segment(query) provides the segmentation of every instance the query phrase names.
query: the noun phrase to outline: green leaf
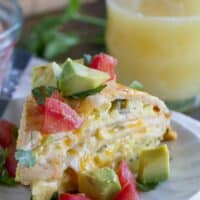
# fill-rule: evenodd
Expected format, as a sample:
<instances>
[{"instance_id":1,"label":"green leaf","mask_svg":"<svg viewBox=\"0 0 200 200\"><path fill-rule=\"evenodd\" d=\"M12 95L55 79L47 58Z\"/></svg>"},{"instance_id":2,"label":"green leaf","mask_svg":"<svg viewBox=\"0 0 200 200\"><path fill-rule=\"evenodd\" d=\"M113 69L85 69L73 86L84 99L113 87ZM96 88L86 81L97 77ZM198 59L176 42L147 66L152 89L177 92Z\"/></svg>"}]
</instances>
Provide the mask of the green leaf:
<instances>
[{"instance_id":1,"label":"green leaf","mask_svg":"<svg viewBox=\"0 0 200 200\"><path fill-rule=\"evenodd\" d=\"M45 103L45 101L46 97L50 97L53 93L53 92L57 90L58 89L53 87L39 86L41 87L37 87L33 89L32 90L32 94L34 98L38 104L39 105L44 105Z\"/></svg>"},{"instance_id":2,"label":"green leaf","mask_svg":"<svg viewBox=\"0 0 200 200\"><path fill-rule=\"evenodd\" d=\"M77 99L82 99L88 96L97 94L98 93L102 91L107 85L102 85L94 89L82 92L71 96L72 98Z\"/></svg>"},{"instance_id":3,"label":"green leaf","mask_svg":"<svg viewBox=\"0 0 200 200\"><path fill-rule=\"evenodd\" d=\"M83 57L84 61L84 65L89 66L92 60L92 56L89 54L84 54Z\"/></svg>"},{"instance_id":4,"label":"green leaf","mask_svg":"<svg viewBox=\"0 0 200 200\"><path fill-rule=\"evenodd\" d=\"M138 81L136 80L132 82L129 86L131 88L137 90L143 90L144 89L143 85Z\"/></svg>"},{"instance_id":5,"label":"green leaf","mask_svg":"<svg viewBox=\"0 0 200 200\"><path fill-rule=\"evenodd\" d=\"M6 169L3 169L0 174L0 184L2 185L11 186L16 185L16 183L13 177L10 177L10 176L7 171Z\"/></svg>"},{"instance_id":6,"label":"green leaf","mask_svg":"<svg viewBox=\"0 0 200 200\"><path fill-rule=\"evenodd\" d=\"M158 184L158 183L145 184L143 183L138 182L137 184L137 188L141 191L143 192L147 192L156 188Z\"/></svg>"},{"instance_id":7,"label":"green leaf","mask_svg":"<svg viewBox=\"0 0 200 200\"><path fill-rule=\"evenodd\" d=\"M48 59L52 59L52 58L61 54L66 53L73 47L79 44L80 42L81 41L79 36L75 34L70 34L66 35L62 33L57 33L54 38L50 41L48 43L45 48L44 53L44 57Z\"/></svg>"},{"instance_id":8,"label":"green leaf","mask_svg":"<svg viewBox=\"0 0 200 200\"><path fill-rule=\"evenodd\" d=\"M13 177L10 176L7 170L6 171L4 164L5 166L6 159L8 154L8 150L6 149L1 149L0 156L0 184L2 185L11 186L16 184L16 183Z\"/></svg>"},{"instance_id":9,"label":"green leaf","mask_svg":"<svg viewBox=\"0 0 200 200\"><path fill-rule=\"evenodd\" d=\"M25 42L24 47L33 53L38 56L48 58L46 59L51 59L59 55L67 52L73 48L81 43L100 44L100 45L104 44L104 35L99 36L97 35L90 39L82 37L79 33L69 35L69 34L66 35L61 32L62 26L73 20L75 20L82 23L86 23L94 25L101 27L101 32L105 33L106 21L105 19L99 18L92 16L84 15L79 13L80 9L80 0L70 0L66 7L65 11L61 14L56 16L50 16L46 17L36 26L32 28L32 31L26 39Z\"/></svg>"},{"instance_id":10,"label":"green leaf","mask_svg":"<svg viewBox=\"0 0 200 200\"><path fill-rule=\"evenodd\" d=\"M58 200L59 195L58 192L54 192L50 200Z\"/></svg>"},{"instance_id":11,"label":"green leaf","mask_svg":"<svg viewBox=\"0 0 200 200\"><path fill-rule=\"evenodd\" d=\"M91 16L80 14L79 13L75 15L74 14L73 19L78 21L84 23L92 24L97 26L104 27L105 29L106 25L106 20L102 18L98 18L93 16Z\"/></svg>"},{"instance_id":12,"label":"green leaf","mask_svg":"<svg viewBox=\"0 0 200 200\"><path fill-rule=\"evenodd\" d=\"M20 165L24 165L28 168L29 168L35 165L36 163L36 159L31 150L26 150L28 151L20 149L15 153L15 155L16 161L17 159Z\"/></svg>"},{"instance_id":13,"label":"green leaf","mask_svg":"<svg viewBox=\"0 0 200 200\"><path fill-rule=\"evenodd\" d=\"M68 6L66 10L65 11L65 15L72 17L80 10L80 0L70 0L68 4Z\"/></svg>"},{"instance_id":14,"label":"green leaf","mask_svg":"<svg viewBox=\"0 0 200 200\"><path fill-rule=\"evenodd\" d=\"M48 29L48 31L42 31L41 33L36 31L33 31L27 39L25 46L26 47L32 52L37 55L40 56L44 56L45 49L49 42L55 38L56 36L57 30L53 29Z\"/></svg>"},{"instance_id":15,"label":"green leaf","mask_svg":"<svg viewBox=\"0 0 200 200\"><path fill-rule=\"evenodd\" d=\"M0 154L0 173L2 171L6 160L8 154L8 150L6 149L1 149Z\"/></svg>"}]
</instances>

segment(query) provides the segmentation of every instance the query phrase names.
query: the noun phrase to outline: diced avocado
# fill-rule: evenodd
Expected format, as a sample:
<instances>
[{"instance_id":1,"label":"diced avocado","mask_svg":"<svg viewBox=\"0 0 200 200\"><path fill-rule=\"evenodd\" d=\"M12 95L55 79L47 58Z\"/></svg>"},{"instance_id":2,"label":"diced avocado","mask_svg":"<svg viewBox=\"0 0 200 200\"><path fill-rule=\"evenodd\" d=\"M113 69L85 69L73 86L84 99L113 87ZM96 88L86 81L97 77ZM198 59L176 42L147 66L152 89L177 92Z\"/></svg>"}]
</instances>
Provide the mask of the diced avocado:
<instances>
[{"instance_id":1,"label":"diced avocado","mask_svg":"<svg viewBox=\"0 0 200 200\"><path fill-rule=\"evenodd\" d=\"M48 86L57 87L57 80L59 77L62 71L61 67L54 62L49 64L48 64L44 66L40 66L36 67L33 69L32 80L32 88L35 88L41 86Z\"/></svg>"},{"instance_id":2,"label":"diced avocado","mask_svg":"<svg viewBox=\"0 0 200 200\"><path fill-rule=\"evenodd\" d=\"M70 59L67 59L67 60L64 64L62 73L58 82L58 87L61 91L64 96L70 96L76 94L96 88L109 79L109 75L106 73L96 70L87 67Z\"/></svg>"},{"instance_id":3,"label":"diced avocado","mask_svg":"<svg viewBox=\"0 0 200 200\"><path fill-rule=\"evenodd\" d=\"M142 151L142 152L139 159L139 163L138 178L139 182L146 184L147 183L157 183L164 180L168 179L169 175L170 168L169 161L169 151L167 145L163 145L154 149L150 149Z\"/></svg>"},{"instance_id":4,"label":"diced avocado","mask_svg":"<svg viewBox=\"0 0 200 200\"><path fill-rule=\"evenodd\" d=\"M119 182L118 177L114 171L112 169L108 168L100 168L88 173L83 173L79 175L79 182L78 180L79 186L79 192L84 193L89 197L92 199L99 200L110 200L114 198L117 193L121 190L121 187Z\"/></svg>"}]
</instances>

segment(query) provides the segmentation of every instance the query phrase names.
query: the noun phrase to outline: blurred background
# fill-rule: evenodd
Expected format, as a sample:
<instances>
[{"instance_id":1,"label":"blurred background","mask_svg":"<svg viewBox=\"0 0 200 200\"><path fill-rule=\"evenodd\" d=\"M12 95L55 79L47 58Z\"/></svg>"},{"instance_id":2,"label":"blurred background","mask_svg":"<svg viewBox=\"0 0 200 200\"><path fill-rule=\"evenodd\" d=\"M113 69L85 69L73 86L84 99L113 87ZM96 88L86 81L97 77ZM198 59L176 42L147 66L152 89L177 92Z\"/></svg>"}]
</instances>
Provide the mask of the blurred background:
<instances>
[{"instance_id":1,"label":"blurred background","mask_svg":"<svg viewBox=\"0 0 200 200\"><path fill-rule=\"evenodd\" d=\"M93 53L105 50L104 36L105 26L105 0L87 0L71 1L71 6L69 9L69 1L65 0L19 0L24 16L24 22L18 47L26 49L35 55L50 60L63 61L67 56L76 57L81 57L85 53ZM70 17L65 16L71 11L68 11L75 9ZM76 17L77 13L81 13L82 16Z\"/></svg>"}]
</instances>

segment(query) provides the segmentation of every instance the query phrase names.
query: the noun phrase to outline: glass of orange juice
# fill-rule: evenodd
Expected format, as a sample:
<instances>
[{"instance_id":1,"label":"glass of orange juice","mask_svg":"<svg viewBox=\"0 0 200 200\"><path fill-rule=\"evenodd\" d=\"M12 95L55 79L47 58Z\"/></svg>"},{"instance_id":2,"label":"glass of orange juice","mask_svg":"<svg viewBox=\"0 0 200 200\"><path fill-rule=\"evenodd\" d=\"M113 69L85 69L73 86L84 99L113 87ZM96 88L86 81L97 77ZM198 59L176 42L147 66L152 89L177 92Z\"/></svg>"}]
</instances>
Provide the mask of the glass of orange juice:
<instances>
[{"instance_id":1,"label":"glass of orange juice","mask_svg":"<svg viewBox=\"0 0 200 200\"><path fill-rule=\"evenodd\" d=\"M108 14L106 41L109 52L119 60L118 74L121 82L128 84L135 80L139 80L144 86L147 91L165 100L171 108L178 110L184 110L197 105L200 94L200 0L107 0L107 16Z\"/></svg>"}]
</instances>

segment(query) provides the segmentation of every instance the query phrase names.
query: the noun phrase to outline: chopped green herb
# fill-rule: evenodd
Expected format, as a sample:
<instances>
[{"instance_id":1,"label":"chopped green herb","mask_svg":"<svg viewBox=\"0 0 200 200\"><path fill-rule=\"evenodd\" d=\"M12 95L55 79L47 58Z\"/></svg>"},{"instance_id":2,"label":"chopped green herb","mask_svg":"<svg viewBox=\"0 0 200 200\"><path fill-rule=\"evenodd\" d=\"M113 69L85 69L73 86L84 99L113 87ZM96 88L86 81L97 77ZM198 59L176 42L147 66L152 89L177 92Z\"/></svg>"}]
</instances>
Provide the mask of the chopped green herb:
<instances>
[{"instance_id":1,"label":"chopped green herb","mask_svg":"<svg viewBox=\"0 0 200 200\"><path fill-rule=\"evenodd\" d=\"M94 89L79 93L71 96L72 98L77 99L82 99L88 96L97 94L98 93L102 91L106 86L107 85L102 85Z\"/></svg>"},{"instance_id":2,"label":"chopped green herb","mask_svg":"<svg viewBox=\"0 0 200 200\"><path fill-rule=\"evenodd\" d=\"M1 149L0 154L0 173L2 171L6 160L8 154L8 150L6 149Z\"/></svg>"},{"instance_id":3,"label":"chopped green herb","mask_svg":"<svg viewBox=\"0 0 200 200\"><path fill-rule=\"evenodd\" d=\"M59 195L58 192L54 192L50 200L58 200Z\"/></svg>"},{"instance_id":4,"label":"chopped green herb","mask_svg":"<svg viewBox=\"0 0 200 200\"><path fill-rule=\"evenodd\" d=\"M13 177L10 177L10 176L5 168L5 165L4 167L8 153L8 150L6 149L1 149L0 156L0 184L2 185L11 186L16 184L16 183Z\"/></svg>"},{"instance_id":5,"label":"chopped green herb","mask_svg":"<svg viewBox=\"0 0 200 200\"><path fill-rule=\"evenodd\" d=\"M39 105L44 105L45 103L45 101L46 97L50 97L53 93L53 92L57 90L57 88L51 87L42 86L32 89L32 94L35 99Z\"/></svg>"},{"instance_id":6,"label":"chopped green herb","mask_svg":"<svg viewBox=\"0 0 200 200\"><path fill-rule=\"evenodd\" d=\"M85 54L83 55L84 61L84 65L89 66L92 60L92 56L89 54Z\"/></svg>"},{"instance_id":7,"label":"chopped green herb","mask_svg":"<svg viewBox=\"0 0 200 200\"><path fill-rule=\"evenodd\" d=\"M147 192L156 188L158 184L158 183L145 184L143 183L137 182L137 188L141 191L143 192Z\"/></svg>"},{"instance_id":8,"label":"chopped green herb","mask_svg":"<svg viewBox=\"0 0 200 200\"><path fill-rule=\"evenodd\" d=\"M130 88L138 90L143 90L144 89L143 85L138 81L136 80L132 82L129 86Z\"/></svg>"},{"instance_id":9,"label":"chopped green herb","mask_svg":"<svg viewBox=\"0 0 200 200\"><path fill-rule=\"evenodd\" d=\"M31 150L26 151L21 149L19 149L15 154L16 161L17 159L20 165L24 165L29 168L35 165L36 163L36 159Z\"/></svg>"},{"instance_id":10,"label":"chopped green herb","mask_svg":"<svg viewBox=\"0 0 200 200\"><path fill-rule=\"evenodd\" d=\"M0 184L2 185L11 186L16 185L16 183L13 177L10 177L10 176L7 171L8 170L4 169L0 172Z\"/></svg>"},{"instance_id":11,"label":"chopped green herb","mask_svg":"<svg viewBox=\"0 0 200 200\"><path fill-rule=\"evenodd\" d=\"M112 105L110 109L110 111L116 110L120 110L127 109L128 105L128 100L124 99L117 99L113 101L112 100Z\"/></svg>"},{"instance_id":12,"label":"chopped green herb","mask_svg":"<svg viewBox=\"0 0 200 200\"><path fill-rule=\"evenodd\" d=\"M106 147L107 149L107 145L105 144L101 146L97 151L97 153L98 153L102 152Z\"/></svg>"}]
</instances>

